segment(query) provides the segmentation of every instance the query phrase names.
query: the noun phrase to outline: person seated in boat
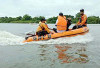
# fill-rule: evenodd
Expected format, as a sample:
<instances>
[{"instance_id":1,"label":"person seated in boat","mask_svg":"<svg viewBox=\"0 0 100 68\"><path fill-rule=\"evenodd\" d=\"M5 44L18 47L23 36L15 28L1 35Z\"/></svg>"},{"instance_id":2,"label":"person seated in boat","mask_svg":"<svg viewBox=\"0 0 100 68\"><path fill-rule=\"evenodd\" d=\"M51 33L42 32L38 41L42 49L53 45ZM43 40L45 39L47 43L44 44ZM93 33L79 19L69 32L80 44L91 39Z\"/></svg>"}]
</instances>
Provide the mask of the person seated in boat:
<instances>
[{"instance_id":1,"label":"person seated in boat","mask_svg":"<svg viewBox=\"0 0 100 68\"><path fill-rule=\"evenodd\" d=\"M36 31L36 35L41 36L43 36L50 33L53 34L55 32L51 31L50 32L50 28L49 30L47 23L46 25L46 19L41 19L41 22L40 20L39 25Z\"/></svg>"},{"instance_id":2,"label":"person seated in boat","mask_svg":"<svg viewBox=\"0 0 100 68\"><path fill-rule=\"evenodd\" d=\"M64 13L59 13L59 14L58 18L56 22L57 30L58 33L64 32L69 30L69 26L71 25L71 18L66 19L66 17L62 14ZM69 22L69 23L68 24L68 22Z\"/></svg>"},{"instance_id":3,"label":"person seated in boat","mask_svg":"<svg viewBox=\"0 0 100 68\"><path fill-rule=\"evenodd\" d=\"M75 28L77 28L80 27L78 28L83 27L87 26L87 17L85 13L84 15L84 9L81 9L80 12L81 17L80 18L78 22L74 27Z\"/></svg>"},{"instance_id":4,"label":"person seated in boat","mask_svg":"<svg viewBox=\"0 0 100 68\"><path fill-rule=\"evenodd\" d=\"M73 23L70 22L72 22L71 19L72 18L67 18L67 31L69 30L69 26Z\"/></svg>"}]
</instances>

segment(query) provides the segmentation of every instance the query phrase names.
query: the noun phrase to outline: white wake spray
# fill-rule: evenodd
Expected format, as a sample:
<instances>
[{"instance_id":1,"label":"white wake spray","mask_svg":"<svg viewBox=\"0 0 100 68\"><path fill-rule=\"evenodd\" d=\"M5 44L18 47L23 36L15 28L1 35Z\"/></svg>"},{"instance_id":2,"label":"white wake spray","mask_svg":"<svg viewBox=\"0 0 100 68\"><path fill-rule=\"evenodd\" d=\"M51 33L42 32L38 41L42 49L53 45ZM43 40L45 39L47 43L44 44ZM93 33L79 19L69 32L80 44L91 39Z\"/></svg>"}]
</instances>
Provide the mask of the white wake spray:
<instances>
[{"instance_id":1,"label":"white wake spray","mask_svg":"<svg viewBox=\"0 0 100 68\"><path fill-rule=\"evenodd\" d=\"M4 31L0 31L0 45L4 46L7 45L21 45L21 44L24 39L24 38L17 36L8 32Z\"/></svg>"},{"instance_id":2,"label":"white wake spray","mask_svg":"<svg viewBox=\"0 0 100 68\"><path fill-rule=\"evenodd\" d=\"M79 35L72 37L67 37L61 38L53 39L42 41L37 41L33 42L35 41L27 43L22 43L24 40L24 38L19 36L17 36L8 32L4 31L0 31L0 45L4 46L7 45L17 45L30 44L67 44L80 43L85 43L93 41L93 36L92 38L91 34L88 33L84 35Z\"/></svg>"}]
</instances>

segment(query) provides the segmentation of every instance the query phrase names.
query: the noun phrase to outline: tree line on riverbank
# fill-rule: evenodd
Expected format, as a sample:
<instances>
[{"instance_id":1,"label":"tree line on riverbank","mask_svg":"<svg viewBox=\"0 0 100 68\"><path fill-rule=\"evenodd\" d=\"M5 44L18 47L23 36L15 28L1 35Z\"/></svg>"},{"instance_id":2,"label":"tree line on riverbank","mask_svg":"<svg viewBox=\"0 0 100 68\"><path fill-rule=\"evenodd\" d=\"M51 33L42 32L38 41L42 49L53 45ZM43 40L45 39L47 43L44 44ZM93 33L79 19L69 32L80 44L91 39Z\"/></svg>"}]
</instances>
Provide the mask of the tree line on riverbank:
<instances>
[{"instance_id":1,"label":"tree line on riverbank","mask_svg":"<svg viewBox=\"0 0 100 68\"><path fill-rule=\"evenodd\" d=\"M13 18L15 17L6 17L8 16L4 17L0 17L0 23L39 23L39 22L42 18L46 18L44 16L34 17L32 18L30 15L26 14L24 16L20 16ZM100 24L100 20L99 16L89 16L87 20L88 24ZM66 18L70 18L68 17L72 18L72 23L77 23L80 17L80 14L78 12L75 17L71 15L66 15L65 14ZM47 19L47 23L55 23L57 19L57 17L52 17Z\"/></svg>"}]
</instances>

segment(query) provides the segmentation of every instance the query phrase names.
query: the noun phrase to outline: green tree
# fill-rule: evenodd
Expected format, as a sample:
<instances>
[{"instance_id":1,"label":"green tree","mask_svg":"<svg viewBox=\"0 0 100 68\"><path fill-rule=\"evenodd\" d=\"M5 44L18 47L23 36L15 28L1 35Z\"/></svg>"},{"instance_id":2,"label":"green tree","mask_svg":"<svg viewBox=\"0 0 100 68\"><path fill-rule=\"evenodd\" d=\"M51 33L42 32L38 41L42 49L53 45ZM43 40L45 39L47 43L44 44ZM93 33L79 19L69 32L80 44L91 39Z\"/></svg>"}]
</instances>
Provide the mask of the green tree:
<instances>
[{"instance_id":1,"label":"green tree","mask_svg":"<svg viewBox=\"0 0 100 68\"><path fill-rule=\"evenodd\" d=\"M18 17L16 17L16 21L21 20L22 20L22 17L20 16Z\"/></svg>"},{"instance_id":2,"label":"green tree","mask_svg":"<svg viewBox=\"0 0 100 68\"><path fill-rule=\"evenodd\" d=\"M79 11L75 16L75 18L73 20L76 24L79 20L81 16Z\"/></svg>"},{"instance_id":3,"label":"green tree","mask_svg":"<svg viewBox=\"0 0 100 68\"><path fill-rule=\"evenodd\" d=\"M32 18L33 23L37 23L42 19L46 17L43 16L38 16L40 17L36 17Z\"/></svg>"},{"instance_id":4,"label":"green tree","mask_svg":"<svg viewBox=\"0 0 100 68\"><path fill-rule=\"evenodd\" d=\"M23 21L28 20L32 20L32 17L27 14L25 14L22 19Z\"/></svg>"},{"instance_id":5,"label":"green tree","mask_svg":"<svg viewBox=\"0 0 100 68\"><path fill-rule=\"evenodd\" d=\"M100 18L95 16L90 16L90 18L89 16L87 20L89 24L100 24Z\"/></svg>"},{"instance_id":6,"label":"green tree","mask_svg":"<svg viewBox=\"0 0 100 68\"><path fill-rule=\"evenodd\" d=\"M80 18L81 17L80 12L78 12L75 17L78 18Z\"/></svg>"},{"instance_id":7,"label":"green tree","mask_svg":"<svg viewBox=\"0 0 100 68\"><path fill-rule=\"evenodd\" d=\"M47 21L49 23L56 23L57 17L50 17L52 18L48 18Z\"/></svg>"}]
</instances>

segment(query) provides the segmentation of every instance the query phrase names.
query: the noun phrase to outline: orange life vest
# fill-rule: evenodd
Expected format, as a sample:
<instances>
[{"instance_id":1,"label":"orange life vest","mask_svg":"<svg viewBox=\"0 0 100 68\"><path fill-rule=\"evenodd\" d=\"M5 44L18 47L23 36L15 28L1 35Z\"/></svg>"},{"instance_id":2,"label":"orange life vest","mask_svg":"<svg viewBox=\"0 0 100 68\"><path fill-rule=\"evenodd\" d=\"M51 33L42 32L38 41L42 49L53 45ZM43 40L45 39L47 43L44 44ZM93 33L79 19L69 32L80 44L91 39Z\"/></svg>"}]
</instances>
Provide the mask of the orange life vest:
<instances>
[{"instance_id":1,"label":"orange life vest","mask_svg":"<svg viewBox=\"0 0 100 68\"><path fill-rule=\"evenodd\" d=\"M61 17L63 16L58 16L57 29L58 30L67 30L67 21L65 16Z\"/></svg>"},{"instance_id":2,"label":"orange life vest","mask_svg":"<svg viewBox=\"0 0 100 68\"><path fill-rule=\"evenodd\" d=\"M39 25L41 28L41 29L46 31L47 30ZM45 22L45 24L48 29L48 26Z\"/></svg>"},{"instance_id":3,"label":"orange life vest","mask_svg":"<svg viewBox=\"0 0 100 68\"><path fill-rule=\"evenodd\" d=\"M87 23L87 17L84 13L84 15L82 15L78 23L78 24L85 25L86 27Z\"/></svg>"},{"instance_id":4,"label":"orange life vest","mask_svg":"<svg viewBox=\"0 0 100 68\"><path fill-rule=\"evenodd\" d=\"M45 22L45 24L48 29L48 26ZM45 28L44 30L46 31Z\"/></svg>"}]
</instances>

